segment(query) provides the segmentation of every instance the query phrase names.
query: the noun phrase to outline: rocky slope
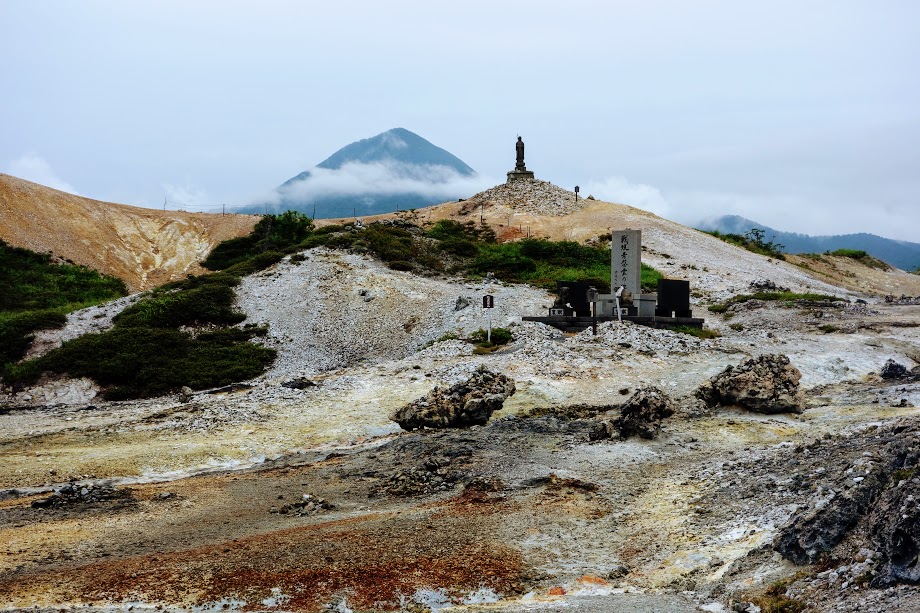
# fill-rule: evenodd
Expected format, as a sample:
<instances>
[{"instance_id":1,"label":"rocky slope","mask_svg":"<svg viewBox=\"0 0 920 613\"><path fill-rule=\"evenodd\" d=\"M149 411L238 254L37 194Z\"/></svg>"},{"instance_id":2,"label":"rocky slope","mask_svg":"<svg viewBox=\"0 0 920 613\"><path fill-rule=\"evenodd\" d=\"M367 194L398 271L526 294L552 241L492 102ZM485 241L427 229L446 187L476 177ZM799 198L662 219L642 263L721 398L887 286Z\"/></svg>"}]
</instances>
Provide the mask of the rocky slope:
<instances>
[{"instance_id":1,"label":"rocky slope","mask_svg":"<svg viewBox=\"0 0 920 613\"><path fill-rule=\"evenodd\" d=\"M185 276L202 272L199 262L221 241L249 233L257 220L257 216L229 215L160 211L98 201L62 192L0 173L0 238L12 245L40 252L51 252L56 256L120 278L134 291L145 290Z\"/></svg>"}]
</instances>

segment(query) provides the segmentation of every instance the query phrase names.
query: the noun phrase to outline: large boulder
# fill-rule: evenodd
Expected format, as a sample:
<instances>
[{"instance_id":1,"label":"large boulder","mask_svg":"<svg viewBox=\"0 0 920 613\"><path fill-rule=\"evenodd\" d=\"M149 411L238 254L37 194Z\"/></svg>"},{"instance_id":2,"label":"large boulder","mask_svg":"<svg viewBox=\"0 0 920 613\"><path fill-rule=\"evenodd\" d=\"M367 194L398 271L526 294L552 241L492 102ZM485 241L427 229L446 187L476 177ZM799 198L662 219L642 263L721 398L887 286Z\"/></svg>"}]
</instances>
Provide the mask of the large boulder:
<instances>
[{"instance_id":1,"label":"large boulder","mask_svg":"<svg viewBox=\"0 0 920 613\"><path fill-rule=\"evenodd\" d=\"M880 376L884 379L900 379L908 376L909 372L906 366L898 363L892 359L888 359L881 369L880 372Z\"/></svg>"},{"instance_id":2,"label":"large boulder","mask_svg":"<svg viewBox=\"0 0 920 613\"><path fill-rule=\"evenodd\" d=\"M611 420L604 420L597 423L589 434L590 440L598 440L614 438L625 439L634 435L649 439L655 438L659 433L662 420L674 414L674 402L662 391L658 387L650 386L636 391L621 408L620 416Z\"/></svg>"},{"instance_id":3,"label":"large boulder","mask_svg":"<svg viewBox=\"0 0 920 613\"><path fill-rule=\"evenodd\" d=\"M804 406L804 396L799 387L801 372L791 364L787 356L779 354L753 357L736 366L729 366L722 372L713 377L695 392L710 407L718 405L738 405L756 412L769 414L784 412L801 413Z\"/></svg>"},{"instance_id":4,"label":"large boulder","mask_svg":"<svg viewBox=\"0 0 920 613\"><path fill-rule=\"evenodd\" d=\"M399 409L392 414L391 419L399 424L404 430L413 430L419 428L459 428L485 424L493 412L501 408L505 399L515 392L515 382L503 374L496 374L480 366L467 381L454 385L447 389L436 387L427 395Z\"/></svg>"}]
</instances>

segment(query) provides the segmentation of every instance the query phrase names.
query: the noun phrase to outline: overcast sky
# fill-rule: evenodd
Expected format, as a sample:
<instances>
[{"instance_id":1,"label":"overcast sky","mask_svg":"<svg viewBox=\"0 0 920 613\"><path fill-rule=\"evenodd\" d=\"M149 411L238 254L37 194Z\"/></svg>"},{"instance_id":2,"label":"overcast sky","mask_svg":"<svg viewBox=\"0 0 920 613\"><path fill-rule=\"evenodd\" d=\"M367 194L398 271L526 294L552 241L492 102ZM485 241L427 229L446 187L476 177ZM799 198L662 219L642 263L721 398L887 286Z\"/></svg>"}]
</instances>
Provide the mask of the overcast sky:
<instances>
[{"instance_id":1,"label":"overcast sky","mask_svg":"<svg viewBox=\"0 0 920 613\"><path fill-rule=\"evenodd\" d=\"M821 234L867 231L920 243L920 3L912 1L615 1L443 2L419 1L96 1L0 0L0 171L98 199L159 208L165 199L203 208L247 203L351 142L402 126L455 154L481 174L484 185L501 182L514 163L514 142L520 133L527 144L527 166L542 179L606 199L639 206L683 223L721 214L739 214L782 230Z\"/></svg>"}]
</instances>

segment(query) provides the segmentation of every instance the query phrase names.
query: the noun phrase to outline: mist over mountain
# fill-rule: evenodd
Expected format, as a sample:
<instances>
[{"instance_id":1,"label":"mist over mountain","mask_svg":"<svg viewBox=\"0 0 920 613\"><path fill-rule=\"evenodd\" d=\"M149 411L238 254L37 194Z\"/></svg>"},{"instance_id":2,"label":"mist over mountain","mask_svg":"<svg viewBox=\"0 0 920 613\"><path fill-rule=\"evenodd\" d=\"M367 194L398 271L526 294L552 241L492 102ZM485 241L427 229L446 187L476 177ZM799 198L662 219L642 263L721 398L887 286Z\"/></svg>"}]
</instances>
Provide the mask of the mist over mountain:
<instances>
[{"instance_id":1,"label":"mist over mountain","mask_svg":"<svg viewBox=\"0 0 920 613\"><path fill-rule=\"evenodd\" d=\"M340 149L313 168L302 172L280 184L270 201L242 208L244 212L296 210L321 218L345 217L376 214L427 206L471 195L484 188L483 181L471 167L449 152L406 129L394 128L370 138L354 142Z\"/></svg>"},{"instance_id":2,"label":"mist over mountain","mask_svg":"<svg viewBox=\"0 0 920 613\"><path fill-rule=\"evenodd\" d=\"M764 230L766 239L783 245L782 250L787 253L820 253L842 249L852 249L863 250L875 257L904 270L912 271L920 267L920 243L890 239L867 233L858 233L842 235L813 236L804 234L780 231L737 215L729 215L705 220L695 226L699 229L709 231L717 230L723 233L743 234L752 229Z\"/></svg>"}]
</instances>

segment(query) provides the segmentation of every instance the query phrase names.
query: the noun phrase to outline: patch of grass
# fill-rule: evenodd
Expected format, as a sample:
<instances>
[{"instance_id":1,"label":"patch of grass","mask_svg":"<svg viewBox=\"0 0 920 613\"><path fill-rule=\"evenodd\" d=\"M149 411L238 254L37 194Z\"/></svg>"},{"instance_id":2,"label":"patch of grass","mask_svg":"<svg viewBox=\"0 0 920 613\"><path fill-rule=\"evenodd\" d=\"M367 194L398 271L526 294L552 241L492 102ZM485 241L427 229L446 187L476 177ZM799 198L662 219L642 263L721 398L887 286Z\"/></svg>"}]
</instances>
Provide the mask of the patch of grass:
<instances>
[{"instance_id":1,"label":"patch of grass","mask_svg":"<svg viewBox=\"0 0 920 613\"><path fill-rule=\"evenodd\" d=\"M784 306L794 306L795 302L808 301L831 301L829 302L846 301L842 298L824 294L808 293L782 292L756 292L758 293L734 296L724 303L713 304L708 307L709 311L715 313L725 313L732 305L739 304L753 300L770 301L784 302Z\"/></svg>"},{"instance_id":2,"label":"patch of grass","mask_svg":"<svg viewBox=\"0 0 920 613\"><path fill-rule=\"evenodd\" d=\"M668 327L668 329L678 333L685 334L702 339L709 339L718 338L722 336L718 331L706 328L698 328L690 326L674 326L672 327Z\"/></svg>"},{"instance_id":3,"label":"patch of grass","mask_svg":"<svg viewBox=\"0 0 920 613\"><path fill-rule=\"evenodd\" d=\"M512 340L513 336L511 330L501 327L493 327L491 330L491 341L487 341L488 332L484 329L480 329L472 334L471 339L478 346L486 348L501 346L506 344Z\"/></svg>"},{"instance_id":4,"label":"patch of grass","mask_svg":"<svg viewBox=\"0 0 920 613\"><path fill-rule=\"evenodd\" d=\"M850 258L859 262L869 267L884 270L890 270L891 267L886 263L872 256L863 250L841 248L834 251L826 251L825 255Z\"/></svg>"},{"instance_id":5,"label":"patch of grass","mask_svg":"<svg viewBox=\"0 0 920 613\"><path fill-rule=\"evenodd\" d=\"M745 328L743 324L739 323L734 323L729 325L729 328L735 331L743 331Z\"/></svg>"},{"instance_id":6,"label":"patch of grass","mask_svg":"<svg viewBox=\"0 0 920 613\"><path fill-rule=\"evenodd\" d=\"M786 260L783 251L784 245L775 242L775 239L765 240L765 231L755 228L753 228L744 234L724 233L717 231L702 231L725 242L738 246L754 253L782 260Z\"/></svg>"},{"instance_id":7,"label":"patch of grass","mask_svg":"<svg viewBox=\"0 0 920 613\"><path fill-rule=\"evenodd\" d=\"M771 585L762 595L751 598L751 602L759 606L762 613L801 613L807 610L807 605L801 601L788 597L785 593L795 578L778 581Z\"/></svg>"},{"instance_id":8,"label":"patch of grass","mask_svg":"<svg viewBox=\"0 0 920 613\"><path fill-rule=\"evenodd\" d=\"M840 328L831 324L823 324L818 327L818 329L825 333L830 333L839 332Z\"/></svg>"},{"instance_id":9,"label":"patch of grass","mask_svg":"<svg viewBox=\"0 0 920 613\"><path fill-rule=\"evenodd\" d=\"M915 477L920 471L920 467L916 466L915 467L905 468L893 471L891 474L891 483L896 484L903 480L909 481Z\"/></svg>"},{"instance_id":10,"label":"patch of grass","mask_svg":"<svg viewBox=\"0 0 920 613\"><path fill-rule=\"evenodd\" d=\"M65 324L67 313L126 295L128 290L121 280L79 265L54 263L50 254L41 254L25 249L13 247L0 239L0 340L0 369L22 358L34 339L34 334L37 330L60 328Z\"/></svg>"}]
</instances>

